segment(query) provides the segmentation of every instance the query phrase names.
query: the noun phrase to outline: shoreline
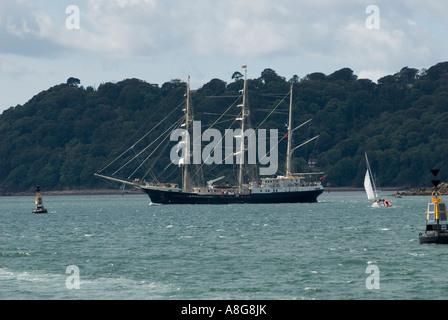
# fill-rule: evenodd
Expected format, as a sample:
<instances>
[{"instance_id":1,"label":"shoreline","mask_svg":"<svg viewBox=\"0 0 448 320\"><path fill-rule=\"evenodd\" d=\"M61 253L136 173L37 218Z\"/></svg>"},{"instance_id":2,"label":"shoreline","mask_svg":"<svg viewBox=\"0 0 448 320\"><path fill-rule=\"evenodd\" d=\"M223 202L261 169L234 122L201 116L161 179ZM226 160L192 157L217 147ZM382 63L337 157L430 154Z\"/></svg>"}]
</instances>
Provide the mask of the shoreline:
<instances>
[{"instance_id":1,"label":"shoreline","mask_svg":"<svg viewBox=\"0 0 448 320\"><path fill-rule=\"evenodd\" d=\"M117 189L81 189L77 190L59 190L41 191L42 196L56 196L97 195L106 195L139 194L145 194L141 191L136 189L129 189L125 190ZM324 192L337 192L364 191L364 188L350 187L331 187L329 188L324 188ZM35 196L36 192L26 191L28 192L7 192L3 194L0 194L0 197L17 196ZM399 190L404 190L400 188L383 188L382 191L391 191L396 194L402 195L408 191L397 191Z\"/></svg>"},{"instance_id":2,"label":"shoreline","mask_svg":"<svg viewBox=\"0 0 448 320\"><path fill-rule=\"evenodd\" d=\"M145 194L137 189L119 190L121 189L82 189L78 190L63 190L41 191L42 196L69 196L74 195L72 196L81 195L110 195L133 194ZM11 192L9 193L1 194L0 197L17 196L35 196L37 192Z\"/></svg>"},{"instance_id":3,"label":"shoreline","mask_svg":"<svg viewBox=\"0 0 448 320\"><path fill-rule=\"evenodd\" d=\"M47 196L92 195L113 195L134 194L136 195L145 193L137 189L133 188L123 190L119 189L106 189L87 189L65 190L58 190L42 191L41 194ZM389 196L430 196L435 189L432 187L420 187L416 188L402 187L385 187L380 190L387 192L392 192ZM330 187L324 187L324 192L364 192L364 187ZM25 192L6 192L0 195L0 197L11 196L34 196L36 192L27 191ZM442 195L448 195L448 183L442 181L437 187L441 194Z\"/></svg>"}]
</instances>

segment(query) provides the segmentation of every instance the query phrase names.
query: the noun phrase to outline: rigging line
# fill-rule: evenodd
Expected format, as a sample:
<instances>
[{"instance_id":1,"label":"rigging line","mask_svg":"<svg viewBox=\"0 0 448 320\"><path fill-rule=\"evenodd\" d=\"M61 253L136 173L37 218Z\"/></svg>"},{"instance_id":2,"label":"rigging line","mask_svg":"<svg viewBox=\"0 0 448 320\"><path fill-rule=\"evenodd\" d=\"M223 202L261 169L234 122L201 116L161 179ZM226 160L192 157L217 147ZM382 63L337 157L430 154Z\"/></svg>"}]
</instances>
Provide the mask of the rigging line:
<instances>
[{"instance_id":1,"label":"rigging line","mask_svg":"<svg viewBox=\"0 0 448 320\"><path fill-rule=\"evenodd\" d=\"M167 101L164 103L160 103L159 102L157 111L154 112L155 114L158 113L161 108L168 104L172 100L175 98L175 93L171 92L167 98ZM128 149L119 156L114 160L103 168L99 170L98 171L98 172L102 172L103 171L121 157L133 147L138 143L135 143L132 147ZM183 100L177 107L173 109L173 110L170 114L177 110L181 104L182 105L184 102ZM143 125L141 126L139 130L147 124L150 120L151 119L147 119ZM132 138L131 137L128 141L128 142L124 143L122 147L119 149L121 150ZM137 134L137 133L138 132L134 133L133 137ZM165 119L162 120L162 121L163 122Z\"/></svg>"},{"instance_id":2,"label":"rigging line","mask_svg":"<svg viewBox=\"0 0 448 320\"><path fill-rule=\"evenodd\" d=\"M277 143L277 144L272 147L269 151L269 153L276 147L278 146L283 139L285 139L285 136L283 136ZM265 155L260 159L258 160L260 161L264 159L267 155L267 153L265 153Z\"/></svg>"},{"instance_id":3,"label":"rigging line","mask_svg":"<svg viewBox=\"0 0 448 320\"><path fill-rule=\"evenodd\" d=\"M103 168L97 172L101 172L103 171L118 160L119 159L125 154L132 149L141 141L153 131L160 125L169 117L171 116L171 114L175 112L181 104L179 106L172 110L169 114L150 130L142 137L135 143L121 154L115 159ZM121 170L121 168L114 173L114 174L120 170Z\"/></svg>"},{"instance_id":4,"label":"rigging line","mask_svg":"<svg viewBox=\"0 0 448 320\"><path fill-rule=\"evenodd\" d=\"M206 112L202 112L203 115L218 115L223 116L223 114L221 113L216 113ZM234 117L234 115L225 115L229 117Z\"/></svg>"},{"instance_id":5,"label":"rigging line","mask_svg":"<svg viewBox=\"0 0 448 320\"><path fill-rule=\"evenodd\" d=\"M173 174L177 172L177 168L175 167L169 174L164 176L165 181L169 181L169 180ZM170 166L165 167L167 168ZM156 179L157 181L159 180L157 179Z\"/></svg>"},{"instance_id":6,"label":"rigging line","mask_svg":"<svg viewBox=\"0 0 448 320\"><path fill-rule=\"evenodd\" d=\"M209 126L209 128L213 127L237 102L241 96L240 96L224 111L218 119L216 119L214 123ZM192 179L196 177L199 173L203 166L210 156L210 154L199 167L195 172L191 178ZM237 121L236 118L235 118L230 125L229 128L233 126L233 124ZM223 137L221 134L221 138L219 142L220 143L222 143ZM240 114L242 114L241 112Z\"/></svg>"},{"instance_id":7,"label":"rigging line","mask_svg":"<svg viewBox=\"0 0 448 320\"><path fill-rule=\"evenodd\" d=\"M167 148L168 148L169 144L166 144L159 153L157 157L156 156L153 162L149 167L145 173L142 178L144 179L150 172L155 176L155 175L156 174L152 173L152 169L153 169L155 165L162 156Z\"/></svg>"},{"instance_id":8,"label":"rigging line","mask_svg":"<svg viewBox=\"0 0 448 320\"><path fill-rule=\"evenodd\" d=\"M165 131L165 132L156 139L142 150L136 155L127 162L113 173L112 175L115 175L122 169L138 157L145 151L150 147L159 139L168 131L178 124L179 121L180 123L183 119L183 117L182 117L175 123L166 130Z\"/></svg>"},{"instance_id":9,"label":"rigging line","mask_svg":"<svg viewBox=\"0 0 448 320\"><path fill-rule=\"evenodd\" d=\"M208 155L208 156L201 165L197 168L195 172L192 176L191 179L194 179L199 173L202 169L208 159L210 158L211 154ZM209 126L211 127L217 123L231 108L235 105L241 96L239 98L234 101L232 105L230 105L222 115L211 125ZM229 128L233 126L233 124L237 121L236 119L243 116L241 111L235 119L234 119L230 125ZM222 143L222 141L225 136L225 134L223 138L222 134L221 137L219 141L219 143Z\"/></svg>"},{"instance_id":10,"label":"rigging line","mask_svg":"<svg viewBox=\"0 0 448 320\"><path fill-rule=\"evenodd\" d=\"M234 118L238 116L240 115L230 115L228 116L233 118L232 119L228 119L217 122L214 123L214 125L225 123L232 121L234 121L233 117ZM208 127L207 128L206 130L210 128L210 126L208 125L202 125L201 123L201 129ZM201 121L203 120L198 120Z\"/></svg>"},{"instance_id":11,"label":"rigging line","mask_svg":"<svg viewBox=\"0 0 448 320\"><path fill-rule=\"evenodd\" d=\"M226 115L229 110L235 105L242 96L243 95L239 95L231 105L222 113L221 113L220 117L217 118L214 123L213 123L208 127L210 128L214 126L220 119ZM224 91L225 93L225 88Z\"/></svg>"},{"instance_id":12,"label":"rigging line","mask_svg":"<svg viewBox=\"0 0 448 320\"><path fill-rule=\"evenodd\" d=\"M160 146L169 136L170 135L166 135L165 137L157 146L142 162L129 176L128 179L130 179L132 175L134 175L137 170L141 168L141 167L157 150ZM166 132L170 130L174 127L178 125L178 121L179 123L184 119L179 119L179 120L165 131L158 139L162 136L165 135ZM156 139L154 142L149 145L137 155L137 156L130 160L128 162L132 161L147 149L154 143L158 140Z\"/></svg>"},{"instance_id":13,"label":"rigging line","mask_svg":"<svg viewBox=\"0 0 448 320\"><path fill-rule=\"evenodd\" d=\"M177 168L175 168L169 173L167 174L169 175L164 176L165 181L170 181L170 180L174 173L175 174L177 172Z\"/></svg>"},{"instance_id":14,"label":"rigging line","mask_svg":"<svg viewBox=\"0 0 448 320\"><path fill-rule=\"evenodd\" d=\"M290 91L288 91L279 102L273 109L258 126L257 129L268 119L271 115L290 94ZM202 168L206 161L204 161L204 163L197 169L195 173L192 177L192 179L196 176L201 168ZM281 143L280 142L284 139L284 135L277 143L276 145L269 150L269 153L277 146ZM215 123L235 104L238 99L223 113L223 115L217 119ZM263 157L262 159L267 156L267 152ZM232 126L236 120L234 120L231 125ZM222 142L223 137L221 137L220 142ZM207 159L211 156L209 155L208 155ZM241 115L243 114L241 113L240 113Z\"/></svg>"},{"instance_id":15,"label":"rigging line","mask_svg":"<svg viewBox=\"0 0 448 320\"><path fill-rule=\"evenodd\" d=\"M141 154L145 151L153 144L159 139L166 134L166 132L179 125L184 119L184 117L182 117L165 131L160 136L144 149L135 157L129 161L128 162L132 161ZM137 170L141 168L141 167L157 150L160 146L169 136L170 135L166 135L165 137L157 146L141 163L130 175L128 178L129 179Z\"/></svg>"},{"instance_id":16,"label":"rigging line","mask_svg":"<svg viewBox=\"0 0 448 320\"><path fill-rule=\"evenodd\" d=\"M290 91L288 91L288 92L280 101L276 106L265 118L258 126L257 129L261 127L261 126L271 115L279 106L286 98L290 93Z\"/></svg>"},{"instance_id":17,"label":"rigging line","mask_svg":"<svg viewBox=\"0 0 448 320\"><path fill-rule=\"evenodd\" d=\"M292 89L291 89L277 105L265 119L260 123L258 127L262 126L261 125L272 113L279 106L281 102L283 102L290 93ZM313 138L308 140L300 145L296 147L291 151L293 151L307 143L319 137L320 136L317 136ZM285 135L283 135L281 139L277 142L277 144L272 147L269 151L269 153L276 147L278 146L283 139L285 139ZM265 153L265 154L259 161L263 160L267 155L267 153ZM287 138L291 139L291 137L289 137ZM294 130L298 128L298 127L294 129ZM309 135L309 132L308 133Z\"/></svg>"},{"instance_id":18,"label":"rigging line","mask_svg":"<svg viewBox=\"0 0 448 320\"><path fill-rule=\"evenodd\" d=\"M137 154L128 161L113 173L112 175L116 175L119 171L125 167L131 162L137 158L145 151L154 144L157 140L161 138L161 136L160 136L151 143L143 149ZM172 126L168 128L164 133L169 130L169 129L173 127L174 126Z\"/></svg>"},{"instance_id":19,"label":"rigging line","mask_svg":"<svg viewBox=\"0 0 448 320\"><path fill-rule=\"evenodd\" d=\"M173 165L172 161L171 163L170 161L167 166L162 170L161 174L165 172L171 165Z\"/></svg>"},{"instance_id":20,"label":"rigging line","mask_svg":"<svg viewBox=\"0 0 448 320\"><path fill-rule=\"evenodd\" d=\"M216 119L215 122L210 125L209 128L213 127L216 123L217 124L220 119L225 116L227 112L236 104L239 99L237 99L224 111L225 112L221 114L221 116ZM231 123L234 124L232 123L236 121L237 120L235 120Z\"/></svg>"},{"instance_id":21,"label":"rigging line","mask_svg":"<svg viewBox=\"0 0 448 320\"><path fill-rule=\"evenodd\" d=\"M288 91L288 92L283 98L276 106L266 117L258 126L259 128L270 116L279 106L286 98L289 95L290 91ZM205 163L206 161L210 156L209 154L207 158L204 162L196 172L193 176L192 178L196 176L197 175L199 171ZM269 152L275 148L284 138L284 135L283 138L278 141L276 146L272 147L270 151ZM220 142L222 142L223 137L221 136ZM231 125L232 126L236 120L234 120ZM267 154L265 154L265 156L261 159L265 158ZM230 108L229 106L229 109L225 111L227 112ZM235 101L233 104L234 104L237 102ZM242 113L239 114L242 116ZM217 120L218 121L222 116ZM232 104L231 108L233 106ZM243 138L244 140L244 137Z\"/></svg>"},{"instance_id":22,"label":"rigging line","mask_svg":"<svg viewBox=\"0 0 448 320\"><path fill-rule=\"evenodd\" d=\"M311 132L312 127L311 129L311 121L308 126L307 134L306 136L308 140ZM308 148L305 153L305 157L308 157L308 150L309 152Z\"/></svg>"},{"instance_id":23,"label":"rigging line","mask_svg":"<svg viewBox=\"0 0 448 320\"><path fill-rule=\"evenodd\" d=\"M223 120L219 122L216 122L215 125L225 123L232 121L232 119L226 119L228 120ZM236 116L232 115L230 116L234 117Z\"/></svg>"},{"instance_id":24,"label":"rigging line","mask_svg":"<svg viewBox=\"0 0 448 320\"><path fill-rule=\"evenodd\" d=\"M160 102L156 105L157 109L152 112L154 114L159 114L160 109L161 109L170 103L170 101L174 99L175 95L171 92L169 96L165 99L168 101L161 103L163 102ZM151 118L148 118L133 135L128 141L128 142L124 143L120 150L132 139L133 139L134 136L136 136L138 131L147 125L148 122L151 121ZM178 109L180 105L177 106L177 107L172 110L174 111ZM183 103L182 101L181 104Z\"/></svg>"},{"instance_id":25,"label":"rigging line","mask_svg":"<svg viewBox=\"0 0 448 320\"><path fill-rule=\"evenodd\" d=\"M164 176L165 181L167 179L177 171L178 167L174 167L174 168L171 173L170 173L166 176ZM174 164L171 162L169 162L167 166L160 172L160 176L161 175L169 168Z\"/></svg>"},{"instance_id":26,"label":"rigging line","mask_svg":"<svg viewBox=\"0 0 448 320\"><path fill-rule=\"evenodd\" d=\"M207 98L232 98L239 97L241 96L235 95L224 95L222 96L204 96Z\"/></svg>"}]
</instances>

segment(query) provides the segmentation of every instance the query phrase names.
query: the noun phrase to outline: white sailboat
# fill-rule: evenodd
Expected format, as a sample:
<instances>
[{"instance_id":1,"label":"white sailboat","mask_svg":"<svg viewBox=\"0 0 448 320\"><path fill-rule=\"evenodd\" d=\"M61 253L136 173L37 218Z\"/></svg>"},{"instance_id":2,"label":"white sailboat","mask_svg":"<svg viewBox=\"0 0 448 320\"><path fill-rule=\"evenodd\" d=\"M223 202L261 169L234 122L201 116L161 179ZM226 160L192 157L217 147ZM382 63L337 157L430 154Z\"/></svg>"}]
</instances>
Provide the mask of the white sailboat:
<instances>
[{"instance_id":1,"label":"white sailboat","mask_svg":"<svg viewBox=\"0 0 448 320\"><path fill-rule=\"evenodd\" d=\"M369 163L368 158L366 152L365 155L367 168L364 180L364 187L368 199L373 201L372 207L381 207L379 206L392 207L391 203L387 200L379 198L378 193L373 176Z\"/></svg>"}]
</instances>

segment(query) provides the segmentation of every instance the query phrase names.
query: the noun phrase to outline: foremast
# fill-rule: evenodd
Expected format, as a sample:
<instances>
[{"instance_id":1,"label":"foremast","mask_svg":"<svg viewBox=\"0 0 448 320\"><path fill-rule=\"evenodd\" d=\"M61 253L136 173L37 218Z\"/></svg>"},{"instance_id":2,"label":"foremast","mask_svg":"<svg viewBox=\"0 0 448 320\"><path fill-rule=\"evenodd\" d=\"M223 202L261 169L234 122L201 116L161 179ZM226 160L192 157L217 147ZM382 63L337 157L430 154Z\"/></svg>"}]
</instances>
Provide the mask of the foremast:
<instances>
[{"instance_id":1,"label":"foremast","mask_svg":"<svg viewBox=\"0 0 448 320\"><path fill-rule=\"evenodd\" d=\"M179 166L182 165L183 166L182 175L182 189L174 188L180 191L188 191L191 189L190 182L189 170L188 165L190 162L191 153L190 152L190 129L192 126L193 118L191 109L190 86L190 76L188 76L187 81L187 85L185 97L186 97L186 105L183 110L185 113L185 123L180 126L185 127L185 136L183 140L189 145L183 147L185 151L184 157L179 160ZM117 158L105 167L94 174L94 176L108 180L120 183L124 185L129 185L137 189L142 189L142 184L136 180L134 181L129 180L131 176L128 177L128 180L117 178L112 176L106 175L101 174L102 171L116 161L119 158ZM129 161L112 175L114 175L123 167L130 163ZM156 186L149 186L145 185L145 187L158 189ZM127 150L128 151L134 148L135 144ZM120 157L126 153L124 152ZM135 159L135 156L131 161ZM165 189L164 187L161 189Z\"/></svg>"}]
</instances>

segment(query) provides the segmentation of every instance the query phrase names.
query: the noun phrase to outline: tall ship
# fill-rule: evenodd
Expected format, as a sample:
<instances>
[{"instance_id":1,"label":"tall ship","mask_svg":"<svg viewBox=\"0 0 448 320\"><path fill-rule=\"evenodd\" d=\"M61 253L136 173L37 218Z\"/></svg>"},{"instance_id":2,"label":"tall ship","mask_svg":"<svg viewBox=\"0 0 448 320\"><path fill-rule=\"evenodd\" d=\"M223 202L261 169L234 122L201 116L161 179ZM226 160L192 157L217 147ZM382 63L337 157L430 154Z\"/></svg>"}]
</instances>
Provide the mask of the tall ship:
<instances>
[{"instance_id":1,"label":"tall ship","mask_svg":"<svg viewBox=\"0 0 448 320\"><path fill-rule=\"evenodd\" d=\"M235 135L236 149L231 156L241 157L236 166L237 172L237 180L234 184L220 183L226 177L217 173L215 178L201 184L196 185L192 183L192 176L196 176L199 171L197 168L198 164L193 164L190 145L176 163L182 171L182 184L162 182L157 180L151 181L144 179L137 179L132 176L135 171L125 179L118 177L118 170L111 174L103 173L116 159L97 172L95 176L122 184L131 186L147 194L153 204L221 204L244 203L310 203L317 202L318 197L324 190L322 183L325 176L322 172L293 173L291 164L293 151L316 139L320 136L309 139L297 146L293 147L292 138L295 131L311 121L311 119L294 128L292 124L292 110L293 84L289 93L289 117L287 125L287 134L275 142L276 148L281 140L287 139L285 171L284 175L269 174L261 178L256 177L246 178L246 167L249 160L244 161L245 157L249 159L248 153L250 141L245 139L244 134L247 125L249 113L247 102L247 70L245 70L243 88L239 93L241 103L236 106L241 109L234 121L239 125L240 135ZM193 124L193 115L190 104L190 87L188 76L185 105L180 126L188 136L190 132L194 131ZM184 147L180 144L194 144L194 139L185 139L178 143L178 147ZM273 148L271 139L271 153Z\"/></svg>"}]
</instances>

